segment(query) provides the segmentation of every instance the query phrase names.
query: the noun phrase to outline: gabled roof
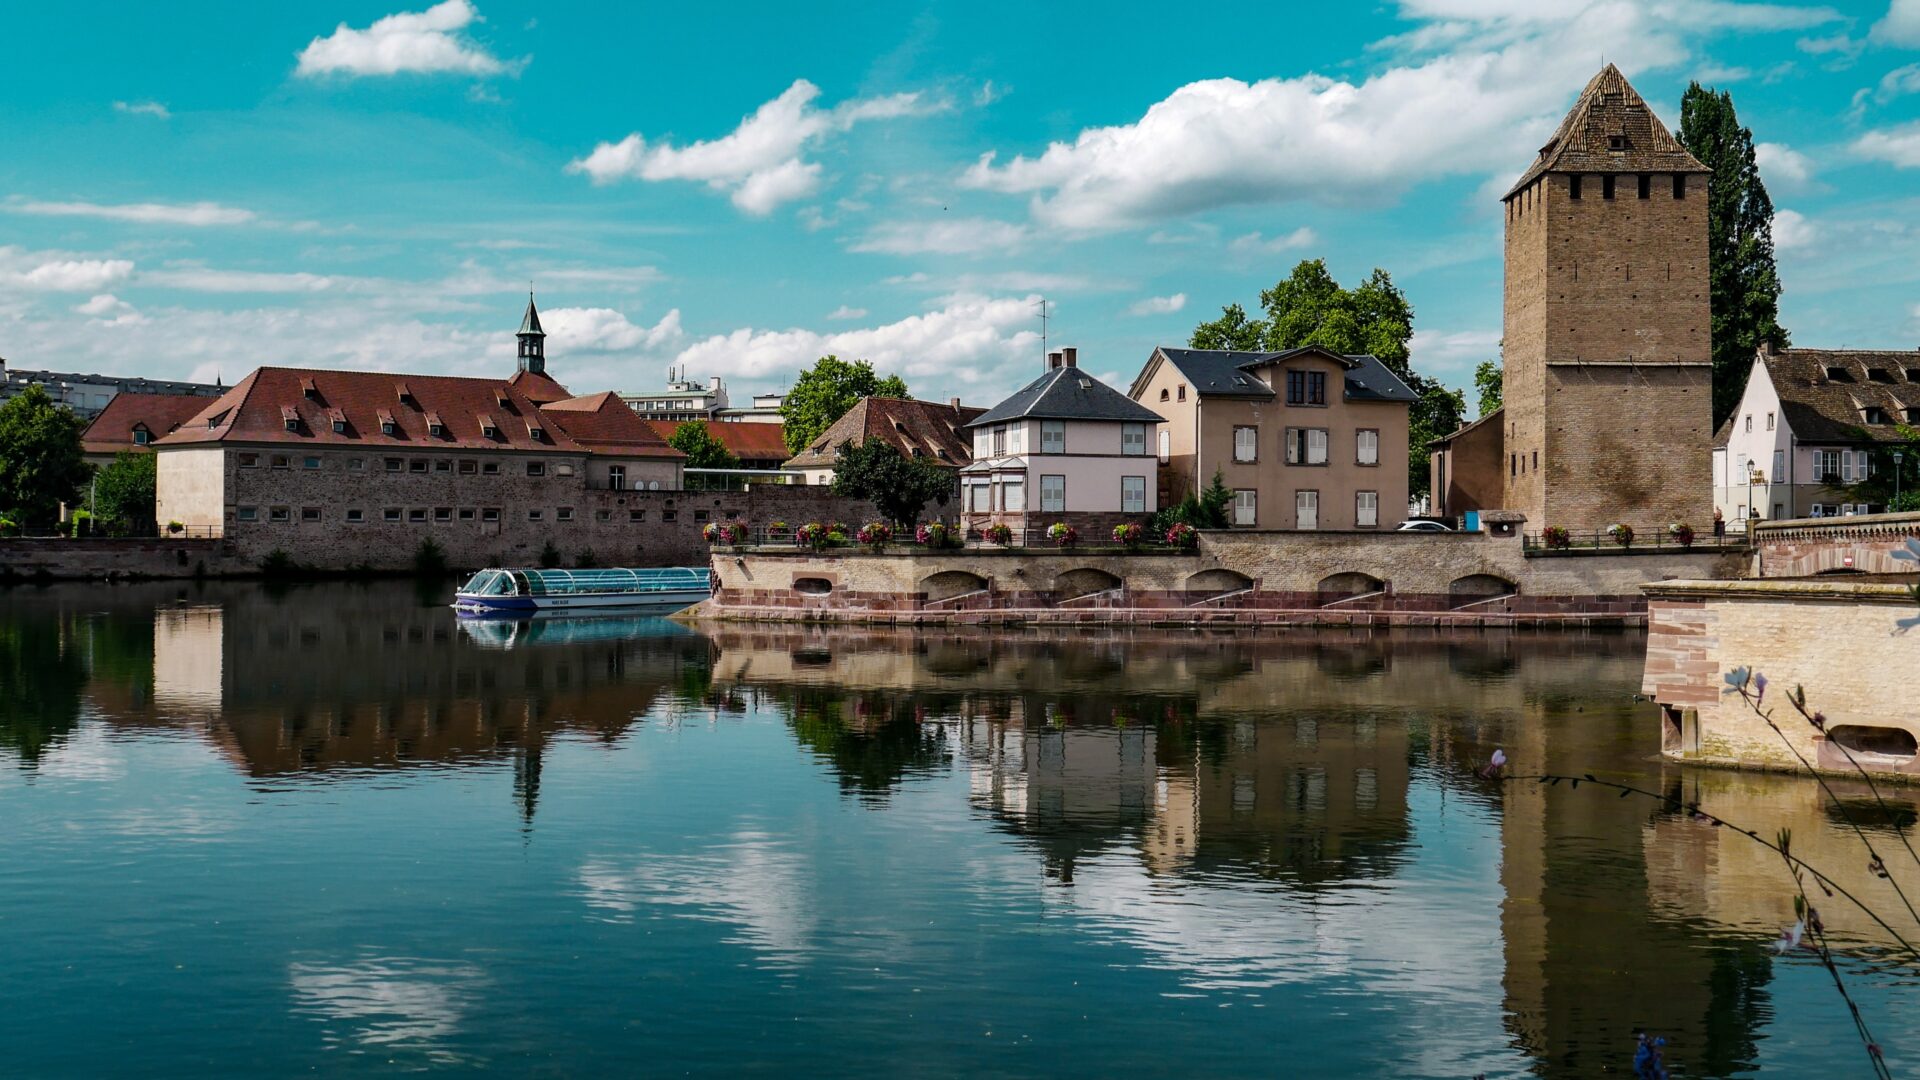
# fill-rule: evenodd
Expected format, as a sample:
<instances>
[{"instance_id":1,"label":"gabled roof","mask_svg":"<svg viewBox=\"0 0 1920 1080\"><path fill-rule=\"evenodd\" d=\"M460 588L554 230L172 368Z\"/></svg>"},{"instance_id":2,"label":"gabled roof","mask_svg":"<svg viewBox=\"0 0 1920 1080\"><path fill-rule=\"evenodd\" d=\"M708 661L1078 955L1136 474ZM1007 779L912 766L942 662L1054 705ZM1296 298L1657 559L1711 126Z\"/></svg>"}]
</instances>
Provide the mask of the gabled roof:
<instances>
[{"instance_id":1,"label":"gabled roof","mask_svg":"<svg viewBox=\"0 0 1920 1080\"><path fill-rule=\"evenodd\" d=\"M784 441L784 425L779 423L741 422L717 422L708 421L705 426L712 437L743 462L782 463L791 455ZM663 439L670 439L673 433L681 424L693 421L647 420L648 425Z\"/></svg>"},{"instance_id":2,"label":"gabled roof","mask_svg":"<svg viewBox=\"0 0 1920 1080\"><path fill-rule=\"evenodd\" d=\"M544 373L520 369L508 380L507 385L537 404L545 404L566 399L573 396L566 388Z\"/></svg>"},{"instance_id":3,"label":"gabled roof","mask_svg":"<svg viewBox=\"0 0 1920 1080\"><path fill-rule=\"evenodd\" d=\"M966 425L971 427L1021 418L1063 419L1163 423L1161 416L1108 386L1078 367L1062 366L1048 371Z\"/></svg>"},{"instance_id":4,"label":"gabled roof","mask_svg":"<svg viewBox=\"0 0 1920 1080\"><path fill-rule=\"evenodd\" d=\"M1431 447L1447 445L1460 438L1479 429L1490 422L1497 426L1502 420L1504 411L1503 408L1492 411L1443 436L1428 441L1427 445Z\"/></svg>"},{"instance_id":5,"label":"gabled roof","mask_svg":"<svg viewBox=\"0 0 1920 1080\"><path fill-rule=\"evenodd\" d=\"M1879 441L1901 441L1896 425L1907 423L1904 410L1920 407L1920 351L1782 349L1769 356L1764 350L1758 356L1779 398L1784 420L1801 443L1859 443ZM1888 423L1868 424L1863 413L1869 406L1881 408L1887 415Z\"/></svg>"},{"instance_id":6,"label":"gabled roof","mask_svg":"<svg viewBox=\"0 0 1920 1080\"><path fill-rule=\"evenodd\" d=\"M361 447L372 451L412 449L530 450L617 453L639 456L680 457L611 395L556 401L548 411L510 384L491 379L265 367L257 369L219 399L196 399L201 408L157 445L168 446L231 442ZM398 401L397 385L403 380L410 392L410 405ZM435 437L429 428L435 418L443 424L443 434ZM383 434L382 419L391 419L395 433ZM530 428L543 428L546 439L534 441ZM483 424L495 424L496 437L485 437ZM334 431L335 418L345 419L345 431ZM296 430L287 430L287 413L297 420Z\"/></svg>"},{"instance_id":7,"label":"gabled roof","mask_svg":"<svg viewBox=\"0 0 1920 1080\"><path fill-rule=\"evenodd\" d=\"M529 417L529 424L540 423L549 439L557 443L563 438L599 453L663 457L685 457L681 452L668 446L653 428L638 416L613 392L602 393L550 403L538 409L538 421Z\"/></svg>"},{"instance_id":8,"label":"gabled roof","mask_svg":"<svg viewBox=\"0 0 1920 1080\"><path fill-rule=\"evenodd\" d=\"M1345 367L1344 399L1350 401L1413 402L1418 396L1380 360L1368 354L1340 354L1313 345L1277 352L1255 352L1158 347L1156 354L1178 369L1199 396L1271 399L1276 391L1252 373L1255 369L1313 355L1322 356ZM1135 380L1134 393L1142 390L1143 380Z\"/></svg>"},{"instance_id":9,"label":"gabled roof","mask_svg":"<svg viewBox=\"0 0 1920 1080\"><path fill-rule=\"evenodd\" d=\"M871 397L861 399L809 445L786 462L787 468L830 468L835 464L839 447L844 444L863 445L867 439L878 438L892 445L905 456L918 457L938 464L959 467L971 462L971 440L962 430L983 413L979 408L901 398ZM720 424L712 427L748 426Z\"/></svg>"},{"instance_id":10,"label":"gabled roof","mask_svg":"<svg viewBox=\"0 0 1920 1080\"><path fill-rule=\"evenodd\" d=\"M1508 199L1545 173L1708 173L1707 169L1679 143L1615 66L1609 62L1588 84L1551 139L1542 147L1535 162L1507 193ZM1613 148L1618 138L1620 149Z\"/></svg>"},{"instance_id":11,"label":"gabled roof","mask_svg":"<svg viewBox=\"0 0 1920 1080\"><path fill-rule=\"evenodd\" d=\"M214 399L195 395L126 393L117 393L82 433L83 452L90 454L111 454L134 449L133 430L143 425L150 435L149 441L156 441L170 433L204 409Z\"/></svg>"}]
</instances>

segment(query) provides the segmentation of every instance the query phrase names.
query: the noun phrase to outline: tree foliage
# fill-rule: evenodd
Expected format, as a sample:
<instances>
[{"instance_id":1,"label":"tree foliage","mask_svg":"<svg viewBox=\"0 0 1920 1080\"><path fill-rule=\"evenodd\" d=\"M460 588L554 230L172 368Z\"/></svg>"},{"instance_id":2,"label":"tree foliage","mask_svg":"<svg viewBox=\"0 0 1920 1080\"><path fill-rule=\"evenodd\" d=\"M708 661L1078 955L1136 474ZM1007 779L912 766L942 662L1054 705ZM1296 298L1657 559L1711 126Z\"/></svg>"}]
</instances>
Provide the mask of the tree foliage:
<instances>
[{"instance_id":1,"label":"tree foliage","mask_svg":"<svg viewBox=\"0 0 1920 1080\"><path fill-rule=\"evenodd\" d=\"M667 441L669 445L687 455L684 467L703 469L731 469L739 467L739 460L725 445L715 438L705 422L700 420L689 420L678 424Z\"/></svg>"},{"instance_id":2,"label":"tree foliage","mask_svg":"<svg viewBox=\"0 0 1920 1080\"><path fill-rule=\"evenodd\" d=\"M850 363L828 354L802 373L784 396L781 408L785 442L790 453L797 454L865 396L907 397L907 385L898 375L878 376L869 361L861 360Z\"/></svg>"},{"instance_id":3,"label":"tree foliage","mask_svg":"<svg viewBox=\"0 0 1920 1080\"><path fill-rule=\"evenodd\" d=\"M1456 430L1464 410L1464 396L1412 371L1410 363L1413 311L1403 292L1396 287L1387 271L1377 268L1357 286L1344 288L1333 278L1322 259L1298 262L1289 276L1260 294L1265 319L1252 319L1239 304L1226 306L1219 318L1199 324L1189 340L1193 348L1275 351L1314 345L1344 354L1372 354L1404 381L1419 398L1410 408L1409 491L1416 496L1428 492L1429 472L1425 441Z\"/></svg>"},{"instance_id":4,"label":"tree foliage","mask_svg":"<svg viewBox=\"0 0 1920 1080\"><path fill-rule=\"evenodd\" d=\"M93 512L109 533L116 536L143 535L156 528L156 497L157 455L152 452L124 451L95 475L92 492Z\"/></svg>"},{"instance_id":5,"label":"tree foliage","mask_svg":"<svg viewBox=\"0 0 1920 1080\"><path fill-rule=\"evenodd\" d=\"M957 476L954 472L920 459L906 457L890 444L878 439L868 439L858 445L845 443L838 449L832 486L833 494L872 501L887 519L901 526L913 526L929 502L945 506L957 492Z\"/></svg>"},{"instance_id":6,"label":"tree foliage","mask_svg":"<svg viewBox=\"0 0 1920 1080\"><path fill-rule=\"evenodd\" d=\"M68 407L54 403L41 386L33 385L0 407L0 509L17 509L24 525L55 522L60 502L75 502L92 469L83 460L80 436L85 425Z\"/></svg>"},{"instance_id":7,"label":"tree foliage","mask_svg":"<svg viewBox=\"0 0 1920 1080\"><path fill-rule=\"evenodd\" d=\"M1710 170L1707 205L1713 377L1713 423L1716 428L1736 409L1757 348L1766 341L1788 345L1788 334L1778 321L1778 302L1781 290L1771 229L1774 209L1757 167L1752 131L1740 125L1729 93L1710 90L1693 81L1682 97L1679 141Z\"/></svg>"},{"instance_id":8,"label":"tree foliage","mask_svg":"<svg viewBox=\"0 0 1920 1080\"><path fill-rule=\"evenodd\" d=\"M1147 520L1147 531L1155 538L1164 537L1168 529L1177 524L1185 524L1197 528L1227 528L1230 523L1230 513L1233 497L1231 490L1226 487L1222 473L1216 470L1208 487L1196 494L1189 491L1178 504L1163 507Z\"/></svg>"},{"instance_id":9,"label":"tree foliage","mask_svg":"<svg viewBox=\"0 0 1920 1080\"><path fill-rule=\"evenodd\" d=\"M1503 366L1497 361L1489 360L1481 362L1475 370L1474 381L1478 396L1478 409L1477 416L1484 418L1503 406Z\"/></svg>"}]
</instances>

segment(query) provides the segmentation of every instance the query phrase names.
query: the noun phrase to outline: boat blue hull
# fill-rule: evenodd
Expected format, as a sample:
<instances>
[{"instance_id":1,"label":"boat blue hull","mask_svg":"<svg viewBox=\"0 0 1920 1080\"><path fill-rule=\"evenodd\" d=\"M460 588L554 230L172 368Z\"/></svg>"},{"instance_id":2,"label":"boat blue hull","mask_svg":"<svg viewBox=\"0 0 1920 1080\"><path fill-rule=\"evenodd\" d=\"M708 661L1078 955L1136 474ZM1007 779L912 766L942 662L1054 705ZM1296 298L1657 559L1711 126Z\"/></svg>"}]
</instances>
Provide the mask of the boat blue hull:
<instances>
[{"instance_id":1,"label":"boat blue hull","mask_svg":"<svg viewBox=\"0 0 1920 1080\"><path fill-rule=\"evenodd\" d=\"M644 607L684 607L709 598L710 592L706 590L664 590L648 593L587 594L567 596L479 596L468 594L457 594L454 606L460 613L480 616L498 614L530 614L535 612L568 611Z\"/></svg>"}]
</instances>

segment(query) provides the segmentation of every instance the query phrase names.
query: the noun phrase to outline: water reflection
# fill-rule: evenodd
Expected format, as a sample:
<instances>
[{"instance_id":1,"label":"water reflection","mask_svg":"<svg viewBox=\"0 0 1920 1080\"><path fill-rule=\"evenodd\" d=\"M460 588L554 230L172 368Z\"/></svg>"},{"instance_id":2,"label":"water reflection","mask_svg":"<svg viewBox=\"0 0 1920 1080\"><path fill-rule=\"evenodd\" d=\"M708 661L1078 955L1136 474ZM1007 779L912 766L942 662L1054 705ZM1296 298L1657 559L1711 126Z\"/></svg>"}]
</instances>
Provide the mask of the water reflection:
<instances>
[{"instance_id":1,"label":"water reflection","mask_svg":"<svg viewBox=\"0 0 1920 1080\"><path fill-rule=\"evenodd\" d=\"M1792 913L1779 862L1761 847L1640 799L1476 780L1470 767L1501 746L1522 771L1591 772L1697 800L1733 821L1792 829L1799 852L1863 895L1885 894L1815 786L1789 778L1676 769L1658 759L1654 719L1636 699L1642 642L1631 636L1307 632L1240 637L1158 633L998 634L722 627L699 632L654 618L466 623L409 587L167 585L30 589L0 593L0 757L37 782L127 778L152 764L150 738L199 748L259 793L331 792L343 806L400 777L420 787L455 772L558 836L514 832L531 876L544 842L567 844L559 884L519 883L514 903L608 935L681 923L714 929L752 968L791 981L837 963L906 963L929 949L927 909L986 920L1009 906L1072 926L1071 962L1155 973L1161 995L1266 1005L1276 991L1310 986L1346 1011L1409 1001L1451 1030L1410 1041L1394 1070L1446 1076L1514 1069L1577 1077L1621 1066L1639 1029L1663 1031L1692 1076L1751 1070L1777 1041L1832 1046L1779 1000L1800 960L1773 960L1764 945ZM496 974L442 947L361 954L308 945L278 970L299 1014L324 1025L331 1044L441 1063L490 1060L471 1021ZM246 809L176 803L114 807L92 819L93 835L229 844L257 829ZM865 860L891 827L930 854L921 874L963 866L934 898ZM1889 848L1917 816L1910 792L1893 790L1891 816L1842 785ZM1835 935L1868 956L1889 943L1878 929L1832 903L1823 910ZM612 783L594 762L666 762L693 779L626 773ZM999 940L986 932L953 949L952 980ZM849 873L884 883L845 897ZM822 816L806 793L855 820Z\"/></svg>"}]
</instances>

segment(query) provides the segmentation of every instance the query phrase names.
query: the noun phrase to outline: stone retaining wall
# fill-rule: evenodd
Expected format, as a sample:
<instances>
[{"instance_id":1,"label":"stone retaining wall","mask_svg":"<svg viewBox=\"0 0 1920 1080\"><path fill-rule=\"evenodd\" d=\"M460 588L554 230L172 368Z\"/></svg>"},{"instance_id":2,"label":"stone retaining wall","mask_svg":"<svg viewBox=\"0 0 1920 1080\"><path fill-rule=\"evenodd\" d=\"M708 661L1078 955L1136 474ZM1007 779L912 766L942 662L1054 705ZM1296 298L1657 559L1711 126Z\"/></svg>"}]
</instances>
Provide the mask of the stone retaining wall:
<instances>
[{"instance_id":1,"label":"stone retaining wall","mask_svg":"<svg viewBox=\"0 0 1920 1080\"><path fill-rule=\"evenodd\" d=\"M190 539L78 539L0 538L0 580L24 578L89 579L147 577L160 578L222 575L251 571L255 566L240 557L231 543L222 540Z\"/></svg>"},{"instance_id":2,"label":"stone retaining wall","mask_svg":"<svg viewBox=\"0 0 1920 1080\"><path fill-rule=\"evenodd\" d=\"M718 618L911 623L1139 623L1157 625L1475 625L1520 623L1641 624L1647 606L1639 585L1664 578L1709 576L1737 572L1741 557L1705 549L1527 554L1517 538L1470 534L1248 532L1207 532L1193 554L1089 548L1080 551L983 549L802 552L767 550L716 553L712 564L720 586L697 614Z\"/></svg>"},{"instance_id":3,"label":"stone retaining wall","mask_svg":"<svg viewBox=\"0 0 1920 1080\"><path fill-rule=\"evenodd\" d=\"M1794 711L1784 698L1795 686L1805 686L1809 708L1825 714L1827 733L1847 727L1893 728L1920 737L1920 708L1914 707L1910 684L1916 667L1914 637L1894 633L1898 619L1920 613L1907 586L1829 581L1744 580L1740 581L1673 581L1649 586L1649 641L1642 689L1663 709L1663 750L1671 757L1699 763L1791 770L1802 768L1795 752L1820 769L1849 774L1853 769L1833 743ZM1738 695L1726 694L1725 674L1740 667L1764 674L1770 683L1765 699L1785 737L1771 729ZM1920 756L1856 756L1875 771L1920 778Z\"/></svg>"}]
</instances>

